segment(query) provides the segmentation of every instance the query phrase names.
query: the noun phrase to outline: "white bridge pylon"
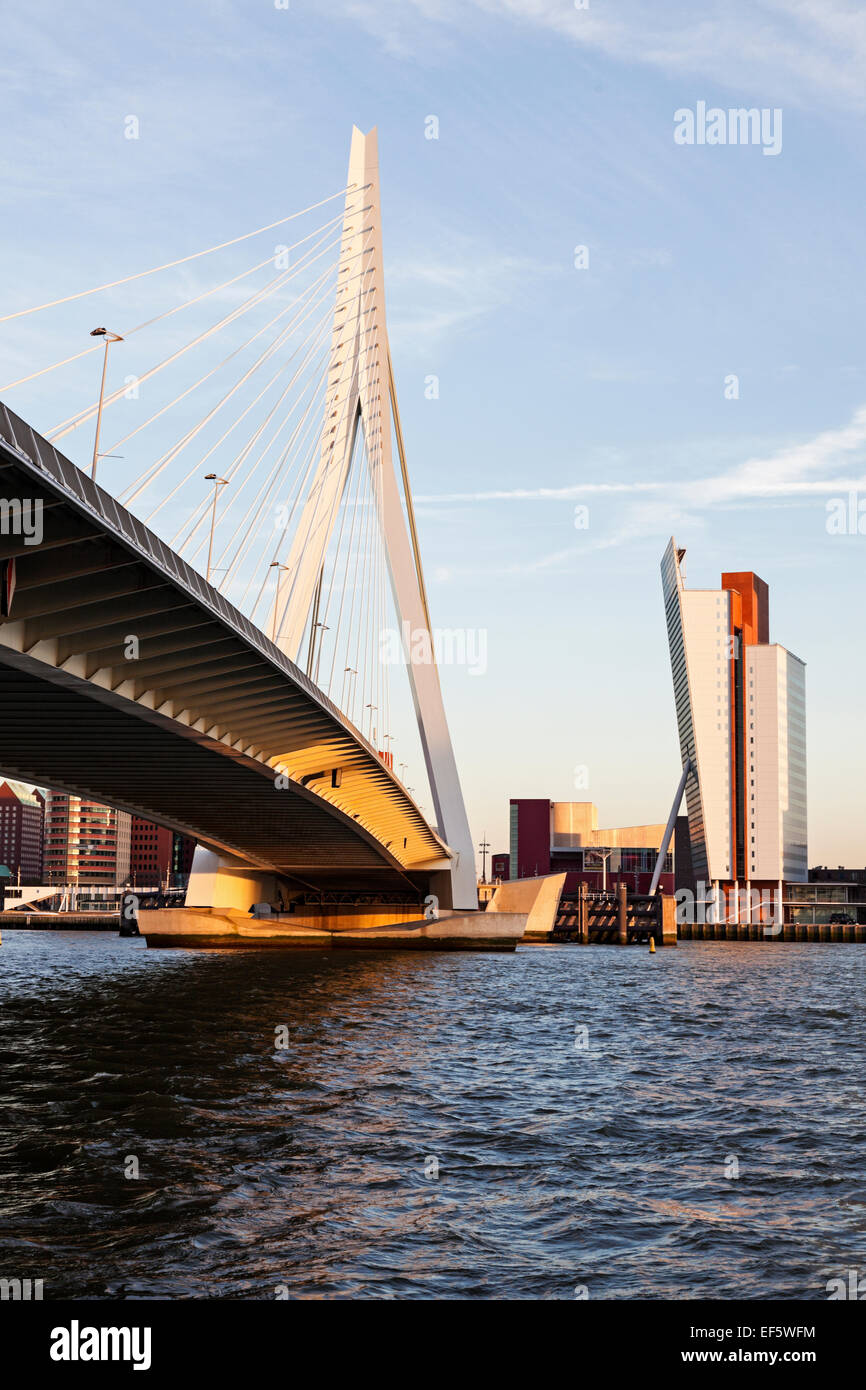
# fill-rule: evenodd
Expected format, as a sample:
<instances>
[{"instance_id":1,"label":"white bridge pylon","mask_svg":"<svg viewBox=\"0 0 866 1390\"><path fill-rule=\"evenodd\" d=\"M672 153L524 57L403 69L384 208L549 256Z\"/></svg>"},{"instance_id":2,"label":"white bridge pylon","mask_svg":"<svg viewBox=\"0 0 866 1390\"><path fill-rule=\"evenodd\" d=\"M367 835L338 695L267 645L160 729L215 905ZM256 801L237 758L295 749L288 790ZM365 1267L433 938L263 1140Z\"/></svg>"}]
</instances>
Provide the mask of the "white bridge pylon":
<instances>
[{"instance_id":1,"label":"white bridge pylon","mask_svg":"<svg viewBox=\"0 0 866 1390\"><path fill-rule=\"evenodd\" d=\"M406 469L386 325L377 138L376 129L365 135L355 126L352 137L324 415L318 461L285 565L280 567L270 629L279 648L297 665L315 600L328 548L348 481L359 427L362 433L414 705L439 832L456 857L450 869L453 908L477 909L477 888L472 841L447 723L436 660L412 661L418 634L428 635L419 648L429 655L434 649ZM393 456L393 436L397 442L406 506L405 516Z\"/></svg>"}]
</instances>

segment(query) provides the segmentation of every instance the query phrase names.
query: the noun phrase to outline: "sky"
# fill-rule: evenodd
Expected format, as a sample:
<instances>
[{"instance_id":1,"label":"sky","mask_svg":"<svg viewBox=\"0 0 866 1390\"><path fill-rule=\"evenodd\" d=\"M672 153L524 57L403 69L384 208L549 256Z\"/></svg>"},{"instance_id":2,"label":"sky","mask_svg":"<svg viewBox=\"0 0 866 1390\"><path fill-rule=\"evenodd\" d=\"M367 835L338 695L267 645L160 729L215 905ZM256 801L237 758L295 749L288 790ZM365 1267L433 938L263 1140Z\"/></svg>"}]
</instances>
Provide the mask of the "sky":
<instances>
[{"instance_id":1,"label":"sky","mask_svg":"<svg viewBox=\"0 0 866 1390\"><path fill-rule=\"evenodd\" d=\"M658 565L670 534L685 548L688 585L716 588L722 570L754 569L770 586L771 636L806 661L811 863L864 865L864 535L828 531L828 504L866 510L866 361L862 256L866 9L837 0L728 0L724 3L538 0L222 0L142 7L49 3L5 16L1 66L4 287L0 313L9 313L234 239L343 189L352 124L378 129L389 330L434 627L486 634L486 666L443 666L441 679L474 839L507 850L509 797L595 800L601 826L665 820L680 768ZM87 346L93 323L133 324L210 285L217 270L200 259L174 272L168 290L158 277L0 325L0 375L4 384ZM43 433L92 399L96 356L2 395ZM675 114L700 107L766 109L782 145L677 143ZM241 273L261 243L249 242L220 262L219 274ZM62 445L84 466L92 443L81 430ZM153 434L139 444L157 450L170 435Z\"/></svg>"}]
</instances>

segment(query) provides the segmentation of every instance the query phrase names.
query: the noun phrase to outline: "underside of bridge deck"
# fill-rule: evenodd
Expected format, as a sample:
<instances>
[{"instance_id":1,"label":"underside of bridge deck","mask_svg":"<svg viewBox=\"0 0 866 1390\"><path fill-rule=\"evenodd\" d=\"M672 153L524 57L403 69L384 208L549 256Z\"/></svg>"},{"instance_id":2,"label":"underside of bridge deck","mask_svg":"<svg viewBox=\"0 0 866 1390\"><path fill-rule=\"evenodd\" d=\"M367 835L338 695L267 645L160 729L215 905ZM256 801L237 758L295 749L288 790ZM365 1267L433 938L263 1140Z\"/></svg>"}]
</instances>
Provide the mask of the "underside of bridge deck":
<instances>
[{"instance_id":1,"label":"underside of bridge deck","mask_svg":"<svg viewBox=\"0 0 866 1390\"><path fill-rule=\"evenodd\" d=\"M270 770L233 755L225 746L202 735L183 736L170 730L167 722L133 721L121 710L10 664L15 655L0 649L0 681L2 685L2 717L0 721L0 768L19 779L81 794L131 812L151 816L213 848L290 877L295 883L319 889L349 884L355 889L409 887L413 880L390 865L375 844L354 826L299 787L276 788Z\"/></svg>"},{"instance_id":2,"label":"underside of bridge deck","mask_svg":"<svg viewBox=\"0 0 866 1390\"><path fill-rule=\"evenodd\" d=\"M450 853L406 790L363 736L302 672L210 584L25 423L0 404L0 566L3 584L0 617L0 773L99 800L184 832L209 848L281 875L297 890L398 891L421 895L451 862Z\"/></svg>"}]
</instances>

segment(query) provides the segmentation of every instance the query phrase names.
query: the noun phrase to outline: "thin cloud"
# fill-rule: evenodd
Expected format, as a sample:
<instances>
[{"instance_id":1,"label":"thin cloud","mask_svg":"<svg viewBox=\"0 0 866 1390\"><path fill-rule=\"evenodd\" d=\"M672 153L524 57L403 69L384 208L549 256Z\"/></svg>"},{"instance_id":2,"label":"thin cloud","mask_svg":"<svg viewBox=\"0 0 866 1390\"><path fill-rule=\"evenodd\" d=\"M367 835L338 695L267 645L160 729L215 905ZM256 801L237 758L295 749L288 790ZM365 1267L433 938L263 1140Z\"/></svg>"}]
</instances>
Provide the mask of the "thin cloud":
<instances>
[{"instance_id":1,"label":"thin cloud","mask_svg":"<svg viewBox=\"0 0 866 1390\"><path fill-rule=\"evenodd\" d=\"M467 328L503 307L514 303L515 297L533 276L547 273L550 268L526 258L492 254L480 248L462 243L453 247L453 254L446 259L398 260L388 271L389 295L394 306L391 317L391 337L395 345L413 350L426 350L444 338ZM412 304L411 312L402 306Z\"/></svg>"},{"instance_id":2,"label":"thin cloud","mask_svg":"<svg viewBox=\"0 0 866 1390\"><path fill-rule=\"evenodd\" d=\"M720 83L731 90L762 95L761 106L786 102L806 107L820 97L830 106L862 110L866 105L862 75L866 59L866 13L838 0L729 0L715 16L690 0L670 0L664 7L648 5L645 0L621 0L615 9L594 4L579 11L567 0L341 0L342 11L374 33L389 50L427 57L431 33L446 37L449 30L471 28L479 19L506 20L559 35L566 40L627 63L658 68L670 75L694 75Z\"/></svg>"},{"instance_id":3,"label":"thin cloud","mask_svg":"<svg viewBox=\"0 0 866 1390\"><path fill-rule=\"evenodd\" d=\"M866 443L866 406L857 409L848 425L824 431L802 444L786 446L770 454L753 456L723 472L691 480L676 479L615 482L584 482L558 487L513 488L418 497L419 504L472 504L574 501L594 496L634 498L635 505L617 512L617 525L600 533L596 527L572 547L497 568L498 575L530 575L550 570L567 570L591 553L615 548L676 527L692 530L705 524L708 513L723 507L756 509L769 503L777 506L783 498L804 498L866 492L866 473L856 476L839 475L849 455L862 452ZM447 578L467 577L473 570L451 570Z\"/></svg>"}]
</instances>

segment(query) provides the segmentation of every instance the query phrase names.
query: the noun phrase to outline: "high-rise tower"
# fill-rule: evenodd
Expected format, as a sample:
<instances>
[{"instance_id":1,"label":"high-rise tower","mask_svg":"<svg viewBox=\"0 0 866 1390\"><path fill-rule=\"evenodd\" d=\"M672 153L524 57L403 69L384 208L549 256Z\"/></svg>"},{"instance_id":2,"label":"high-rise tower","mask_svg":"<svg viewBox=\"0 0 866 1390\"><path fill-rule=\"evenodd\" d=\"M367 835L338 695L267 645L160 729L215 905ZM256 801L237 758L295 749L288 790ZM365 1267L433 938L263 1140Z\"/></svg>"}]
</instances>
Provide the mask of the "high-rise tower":
<instances>
[{"instance_id":1,"label":"high-rise tower","mask_svg":"<svg viewBox=\"0 0 866 1390\"><path fill-rule=\"evenodd\" d=\"M686 590L682 572L683 551L671 538L662 560L662 578L682 761L692 763L685 787L694 878L723 884L776 884L784 880L807 880L807 825L805 719L805 665L799 658L769 639L769 589L753 572L725 572L718 590Z\"/></svg>"}]
</instances>

